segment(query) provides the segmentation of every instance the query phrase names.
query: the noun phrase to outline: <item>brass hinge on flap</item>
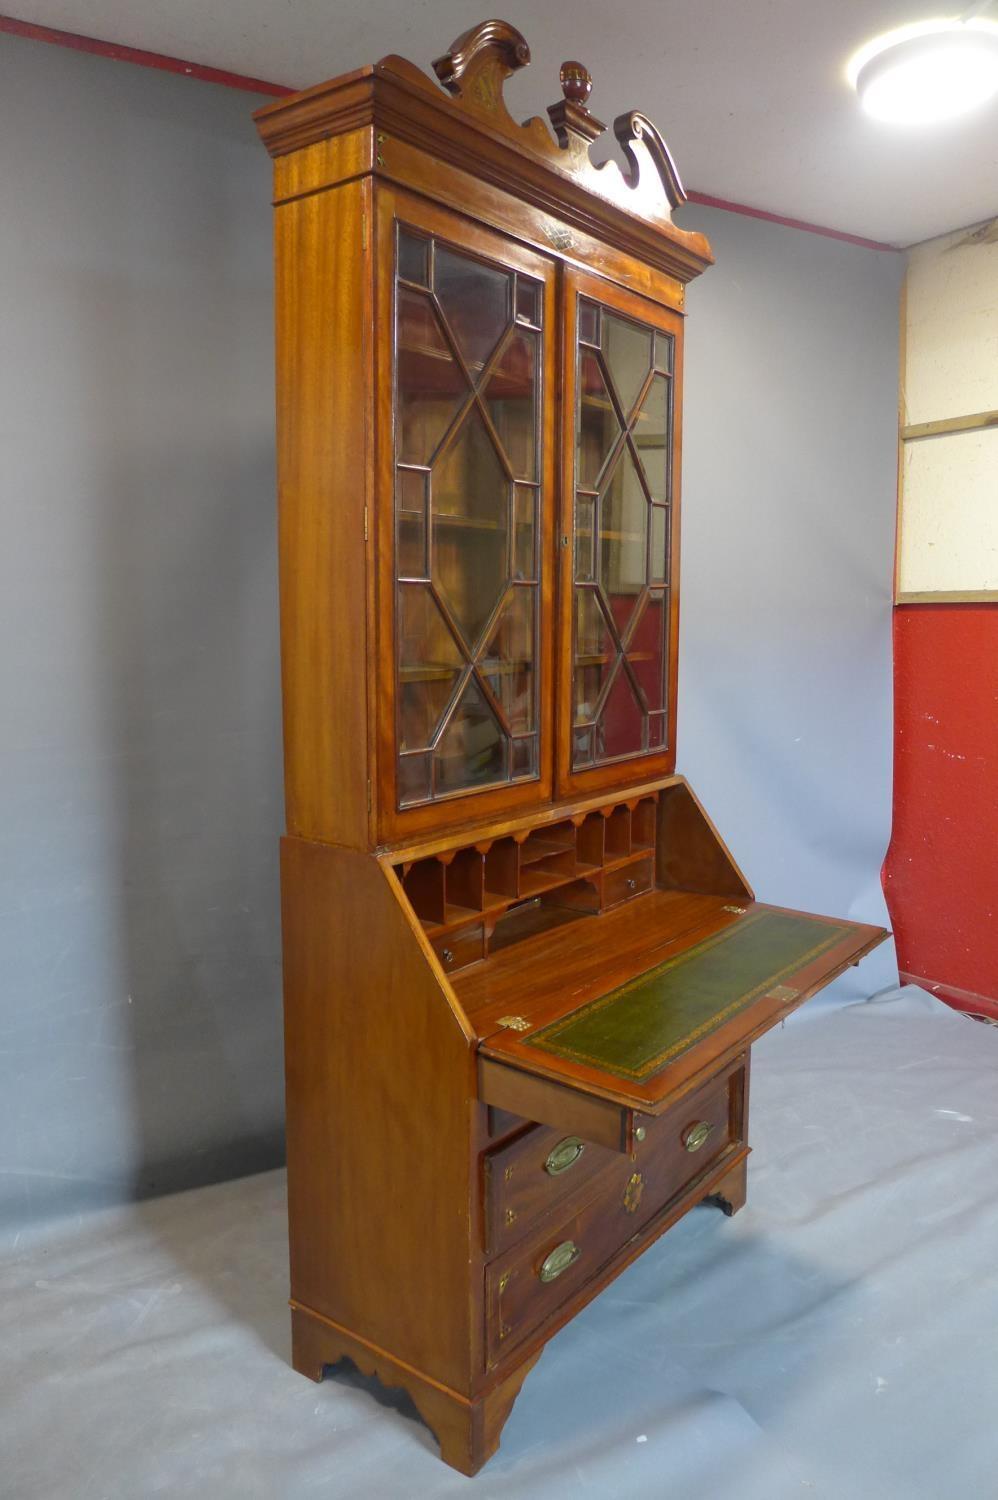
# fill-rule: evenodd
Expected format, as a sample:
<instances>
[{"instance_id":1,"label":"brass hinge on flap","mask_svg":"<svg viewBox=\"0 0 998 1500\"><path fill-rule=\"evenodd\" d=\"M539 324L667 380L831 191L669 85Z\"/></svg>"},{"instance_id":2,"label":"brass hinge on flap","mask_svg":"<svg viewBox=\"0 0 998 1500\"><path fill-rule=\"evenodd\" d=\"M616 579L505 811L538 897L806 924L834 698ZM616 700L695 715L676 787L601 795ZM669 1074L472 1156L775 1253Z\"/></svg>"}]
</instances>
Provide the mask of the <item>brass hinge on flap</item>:
<instances>
[{"instance_id":1,"label":"brass hinge on flap","mask_svg":"<svg viewBox=\"0 0 998 1500\"><path fill-rule=\"evenodd\" d=\"M497 1024L500 1028L507 1029L511 1029L518 1032L523 1032L530 1029L530 1022L521 1016L513 1015L509 1015L499 1018Z\"/></svg>"}]
</instances>

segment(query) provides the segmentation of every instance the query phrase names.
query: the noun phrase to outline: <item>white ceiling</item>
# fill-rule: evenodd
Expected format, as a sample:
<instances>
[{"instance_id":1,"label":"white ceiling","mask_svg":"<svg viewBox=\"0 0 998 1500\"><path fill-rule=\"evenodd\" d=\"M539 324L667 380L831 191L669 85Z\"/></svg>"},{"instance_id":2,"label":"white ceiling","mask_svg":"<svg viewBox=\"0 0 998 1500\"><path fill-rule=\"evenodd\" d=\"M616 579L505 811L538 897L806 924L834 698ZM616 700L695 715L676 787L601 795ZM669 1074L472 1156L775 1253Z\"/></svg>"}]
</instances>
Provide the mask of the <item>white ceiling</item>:
<instances>
[{"instance_id":1,"label":"white ceiling","mask_svg":"<svg viewBox=\"0 0 998 1500\"><path fill-rule=\"evenodd\" d=\"M302 88L395 51L426 67L468 25L494 13L522 29L532 50L532 66L509 83L507 96L514 114L540 113L560 95L556 70L567 56L583 61L594 75L593 112L608 122L624 110L639 108L658 124L672 149L687 188L889 243L904 245L998 215L998 100L963 120L921 129L889 127L864 117L843 74L848 56L873 34L947 11L946 0L717 0L569 0L563 5L526 0L403 0L168 0L9 0L19 18ZM988 10L998 18L998 0Z\"/></svg>"}]
</instances>

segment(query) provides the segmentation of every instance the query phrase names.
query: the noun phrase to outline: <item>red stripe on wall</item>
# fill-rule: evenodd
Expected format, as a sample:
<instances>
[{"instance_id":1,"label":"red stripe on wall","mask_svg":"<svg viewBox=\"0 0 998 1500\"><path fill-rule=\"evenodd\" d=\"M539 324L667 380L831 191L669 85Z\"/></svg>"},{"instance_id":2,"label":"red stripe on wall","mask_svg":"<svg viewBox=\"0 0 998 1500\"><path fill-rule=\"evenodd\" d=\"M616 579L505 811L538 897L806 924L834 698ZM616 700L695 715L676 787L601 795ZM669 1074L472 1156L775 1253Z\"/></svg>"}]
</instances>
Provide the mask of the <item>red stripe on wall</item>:
<instances>
[{"instance_id":1,"label":"red stripe on wall","mask_svg":"<svg viewBox=\"0 0 998 1500\"><path fill-rule=\"evenodd\" d=\"M689 189L687 196L690 202L717 208L842 241L866 248L900 254L898 247L889 244L820 225L694 191Z\"/></svg>"},{"instance_id":2,"label":"red stripe on wall","mask_svg":"<svg viewBox=\"0 0 998 1500\"><path fill-rule=\"evenodd\" d=\"M894 612L895 697L895 753L893 833L884 868L884 888L897 944L899 968L949 999L948 990L998 1004L998 604L899 605Z\"/></svg>"},{"instance_id":3,"label":"red stripe on wall","mask_svg":"<svg viewBox=\"0 0 998 1500\"><path fill-rule=\"evenodd\" d=\"M0 32L59 45L71 49L240 90L282 98L296 91L292 88L173 57L109 42L24 21L9 16L0 16Z\"/></svg>"}]
</instances>

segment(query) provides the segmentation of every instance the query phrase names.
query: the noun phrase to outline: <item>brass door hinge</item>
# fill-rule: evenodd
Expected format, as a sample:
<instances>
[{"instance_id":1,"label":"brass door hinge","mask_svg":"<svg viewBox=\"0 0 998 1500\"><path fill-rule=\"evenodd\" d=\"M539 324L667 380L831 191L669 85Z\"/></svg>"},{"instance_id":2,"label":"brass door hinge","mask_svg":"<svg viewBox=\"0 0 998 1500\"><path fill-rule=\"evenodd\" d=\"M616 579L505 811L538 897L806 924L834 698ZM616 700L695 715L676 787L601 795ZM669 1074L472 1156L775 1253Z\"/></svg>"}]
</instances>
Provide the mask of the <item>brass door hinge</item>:
<instances>
[{"instance_id":1,"label":"brass door hinge","mask_svg":"<svg viewBox=\"0 0 998 1500\"><path fill-rule=\"evenodd\" d=\"M363 510L363 517L364 539L366 543L369 539L369 510L367 505L365 503Z\"/></svg>"},{"instance_id":2,"label":"brass door hinge","mask_svg":"<svg viewBox=\"0 0 998 1500\"><path fill-rule=\"evenodd\" d=\"M369 777L367 780L367 810L369 814L372 809L372 782Z\"/></svg>"}]
</instances>

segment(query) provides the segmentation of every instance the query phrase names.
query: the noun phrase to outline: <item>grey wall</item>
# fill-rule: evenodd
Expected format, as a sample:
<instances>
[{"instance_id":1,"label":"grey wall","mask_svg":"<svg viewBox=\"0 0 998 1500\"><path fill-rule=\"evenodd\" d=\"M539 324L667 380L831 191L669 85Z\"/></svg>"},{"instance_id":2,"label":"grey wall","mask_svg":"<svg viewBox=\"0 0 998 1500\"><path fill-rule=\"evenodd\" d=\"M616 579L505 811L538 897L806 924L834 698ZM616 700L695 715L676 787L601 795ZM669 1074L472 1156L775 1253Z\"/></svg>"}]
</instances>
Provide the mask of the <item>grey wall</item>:
<instances>
[{"instance_id":1,"label":"grey wall","mask_svg":"<svg viewBox=\"0 0 998 1500\"><path fill-rule=\"evenodd\" d=\"M276 848L281 816L275 551L269 163L249 119L253 96L0 36L0 135L2 151L0 413L3 538L0 565L0 1206L4 1220L224 1175L280 1160L282 1110Z\"/></svg>"},{"instance_id":2,"label":"grey wall","mask_svg":"<svg viewBox=\"0 0 998 1500\"><path fill-rule=\"evenodd\" d=\"M677 221L708 233L717 263L689 288L683 478L679 760L762 901L889 925L878 875L890 837L892 775L892 587L895 522L899 294L903 257L689 203ZM826 1003L864 996L898 981L893 945L888 943L824 994Z\"/></svg>"},{"instance_id":3,"label":"grey wall","mask_svg":"<svg viewBox=\"0 0 998 1500\"><path fill-rule=\"evenodd\" d=\"M281 820L274 517L269 164L250 122L251 96L0 36L0 134L4 140L0 264L4 292L0 371L3 522L0 601L0 1233L28 1217L265 1167L280 1159L281 1089L277 843ZM680 760L763 898L875 918L882 912L877 877L889 820L889 593L892 537L898 268L895 258L692 207L684 220L711 233L720 264L691 289L687 387ZM860 971L858 993L890 981L889 964Z\"/></svg>"}]
</instances>

